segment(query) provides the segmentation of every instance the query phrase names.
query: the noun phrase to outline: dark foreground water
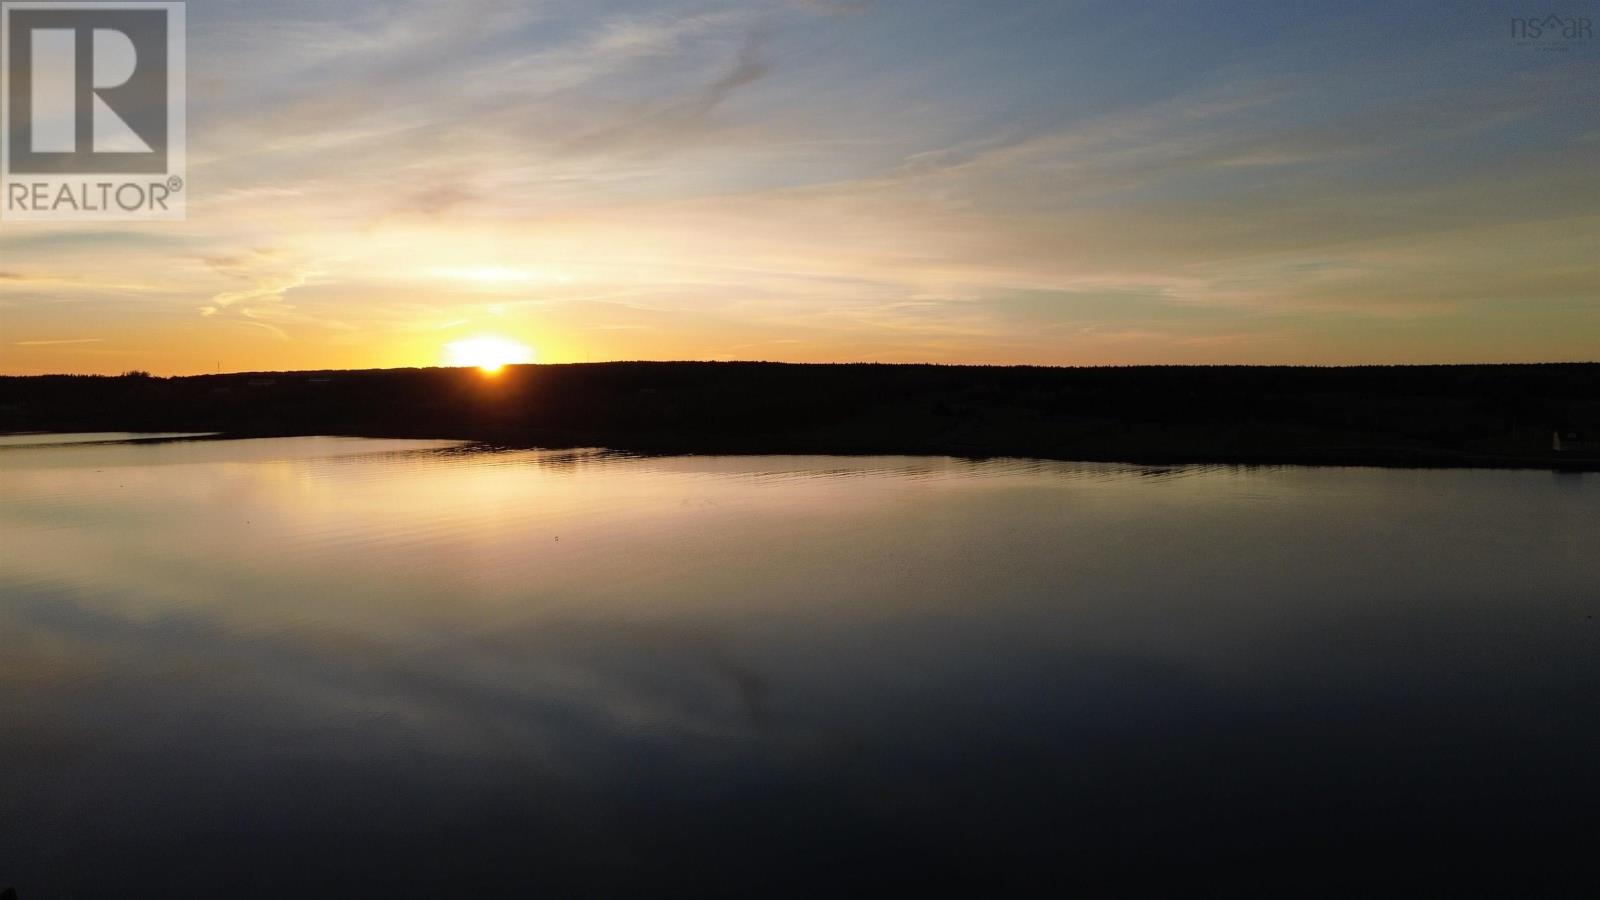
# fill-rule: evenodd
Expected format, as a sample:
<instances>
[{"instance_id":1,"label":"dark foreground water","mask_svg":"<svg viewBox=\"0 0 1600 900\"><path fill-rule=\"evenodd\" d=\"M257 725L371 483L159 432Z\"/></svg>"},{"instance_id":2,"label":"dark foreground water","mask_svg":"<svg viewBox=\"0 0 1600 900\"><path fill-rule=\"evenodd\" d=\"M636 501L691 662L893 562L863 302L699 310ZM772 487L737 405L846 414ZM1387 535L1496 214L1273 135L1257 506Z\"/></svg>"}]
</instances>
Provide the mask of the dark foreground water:
<instances>
[{"instance_id":1,"label":"dark foreground water","mask_svg":"<svg viewBox=\"0 0 1600 900\"><path fill-rule=\"evenodd\" d=\"M1600 873L1600 480L1538 472L1181 468L896 458L635 458L584 452L481 452L444 442L301 439L33 446L16 436L0 445L0 884L38 898L410 896L894 895L890 888L982 895L1483 893L1594 896Z\"/></svg>"}]
</instances>

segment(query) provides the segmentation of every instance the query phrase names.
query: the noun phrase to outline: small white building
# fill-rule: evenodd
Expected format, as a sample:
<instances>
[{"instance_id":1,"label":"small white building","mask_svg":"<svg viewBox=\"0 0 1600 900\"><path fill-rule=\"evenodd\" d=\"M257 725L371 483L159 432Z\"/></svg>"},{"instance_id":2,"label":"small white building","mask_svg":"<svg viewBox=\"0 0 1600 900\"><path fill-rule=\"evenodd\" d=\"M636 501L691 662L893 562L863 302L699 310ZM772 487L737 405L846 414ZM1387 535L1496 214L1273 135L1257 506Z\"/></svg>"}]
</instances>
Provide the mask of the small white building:
<instances>
[{"instance_id":1,"label":"small white building","mask_svg":"<svg viewBox=\"0 0 1600 900\"><path fill-rule=\"evenodd\" d=\"M1586 429L1558 429L1553 432L1552 449L1559 452L1576 452L1580 451L1595 452L1600 452L1600 430Z\"/></svg>"}]
</instances>

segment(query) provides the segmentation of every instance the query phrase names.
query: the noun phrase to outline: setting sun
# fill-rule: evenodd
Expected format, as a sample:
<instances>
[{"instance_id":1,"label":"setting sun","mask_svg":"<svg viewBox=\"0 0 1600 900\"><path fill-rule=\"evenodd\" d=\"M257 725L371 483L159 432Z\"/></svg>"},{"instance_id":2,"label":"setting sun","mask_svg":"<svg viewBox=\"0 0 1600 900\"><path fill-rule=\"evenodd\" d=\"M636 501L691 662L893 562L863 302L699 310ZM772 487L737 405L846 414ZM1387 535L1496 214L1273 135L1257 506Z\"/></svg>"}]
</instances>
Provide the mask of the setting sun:
<instances>
[{"instance_id":1,"label":"setting sun","mask_svg":"<svg viewBox=\"0 0 1600 900\"><path fill-rule=\"evenodd\" d=\"M484 336L453 342L444 347L448 366L476 367L486 374L497 374L506 365L530 363L534 361L534 352L530 347L506 338L494 336Z\"/></svg>"}]
</instances>

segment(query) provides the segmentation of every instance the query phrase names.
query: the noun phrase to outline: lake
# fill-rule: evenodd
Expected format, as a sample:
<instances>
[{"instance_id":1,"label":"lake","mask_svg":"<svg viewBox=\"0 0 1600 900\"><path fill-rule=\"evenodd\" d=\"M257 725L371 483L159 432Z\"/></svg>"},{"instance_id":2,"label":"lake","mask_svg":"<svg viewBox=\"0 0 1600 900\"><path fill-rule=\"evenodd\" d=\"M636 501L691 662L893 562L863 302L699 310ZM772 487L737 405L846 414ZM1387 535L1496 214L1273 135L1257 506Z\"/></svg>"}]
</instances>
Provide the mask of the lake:
<instances>
[{"instance_id":1,"label":"lake","mask_svg":"<svg viewBox=\"0 0 1600 900\"><path fill-rule=\"evenodd\" d=\"M597 451L507 451L448 442L332 438L127 440L114 434L0 439L0 889L15 884L21 897L848 895L917 887L963 893L1164 893L1367 894L1459 886L1527 895L1594 892L1600 828L1600 477L1535 471L1178 467L901 457L641 457Z\"/></svg>"}]
</instances>

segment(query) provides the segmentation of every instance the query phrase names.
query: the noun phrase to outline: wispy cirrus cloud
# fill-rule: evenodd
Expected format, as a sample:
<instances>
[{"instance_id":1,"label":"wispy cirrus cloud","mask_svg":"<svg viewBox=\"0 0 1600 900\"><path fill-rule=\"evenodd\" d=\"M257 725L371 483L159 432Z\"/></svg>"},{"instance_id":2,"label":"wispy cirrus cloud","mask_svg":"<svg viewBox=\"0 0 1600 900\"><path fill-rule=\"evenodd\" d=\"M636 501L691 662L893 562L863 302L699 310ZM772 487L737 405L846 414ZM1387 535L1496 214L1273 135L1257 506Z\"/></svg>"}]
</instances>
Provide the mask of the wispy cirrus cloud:
<instances>
[{"instance_id":1,"label":"wispy cirrus cloud","mask_svg":"<svg viewBox=\"0 0 1600 900\"><path fill-rule=\"evenodd\" d=\"M1579 336L1596 326L1597 270L1587 261L1600 228L1589 176L1600 157L1590 54L1522 53L1502 40L1501 20L1441 3L1400 42L1382 5L1259 8L1022 2L1004 5L803 0L566 3L276 0L191 9L191 211L183 226L77 235L0 231L0 302L8 335L45 340L92 316L139 333L153 370L210 370L223 355L239 367L430 364L443 331L508 331L541 348L541 359L723 356L758 351L782 358L1026 362L1445 360L1593 356Z\"/></svg>"}]
</instances>

